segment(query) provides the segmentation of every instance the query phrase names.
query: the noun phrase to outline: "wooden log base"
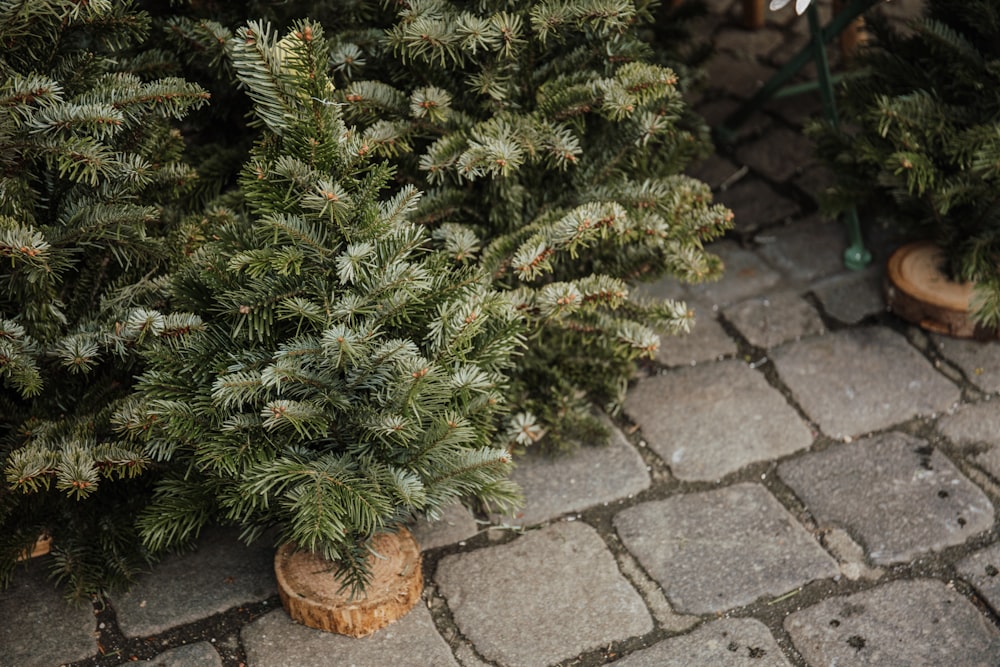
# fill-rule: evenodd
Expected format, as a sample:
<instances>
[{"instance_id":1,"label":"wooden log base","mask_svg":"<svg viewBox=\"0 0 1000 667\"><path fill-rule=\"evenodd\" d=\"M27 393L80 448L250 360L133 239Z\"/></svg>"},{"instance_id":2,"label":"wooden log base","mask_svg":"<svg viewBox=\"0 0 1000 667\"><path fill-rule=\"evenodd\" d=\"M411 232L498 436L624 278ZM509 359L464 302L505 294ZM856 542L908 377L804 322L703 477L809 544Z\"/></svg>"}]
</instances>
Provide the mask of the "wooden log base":
<instances>
[{"instance_id":1,"label":"wooden log base","mask_svg":"<svg viewBox=\"0 0 1000 667\"><path fill-rule=\"evenodd\" d=\"M26 550L17 560L22 561L48 554L51 550L52 538L47 535L43 535L38 538L30 551Z\"/></svg>"},{"instance_id":2,"label":"wooden log base","mask_svg":"<svg viewBox=\"0 0 1000 667\"><path fill-rule=\"evenodd\" d=\"M959 338L987 339L996 337L996 332L986 330L976 325L970 314L970 304L974 288L972 283L958 283L953 281L942 271L943 259L941 250L931 242L919 241L901 246L888 258L886 296L888 308L901 317L929 331Z\"/></svg>"},{"instance_id":3,"label":"wooden log base","mask_svg":"<svg viewBox=\"0 0 1000 667\"><path fill-rule=\"evenodd\" d=\"M410 532L401 528L398 533L382 533L372 537L372 549L382 557L369 556L373 577L363 596L352 599L349 590L340 591L342 581L334 575L332 563L315 554L297 550L291 543L280 547L275 558L275 570L279 592L284 608L295 621L312 628L357 637L369 635L405 615L419 600L423 586L420 549Z\"/></svg>"}]
</instances>

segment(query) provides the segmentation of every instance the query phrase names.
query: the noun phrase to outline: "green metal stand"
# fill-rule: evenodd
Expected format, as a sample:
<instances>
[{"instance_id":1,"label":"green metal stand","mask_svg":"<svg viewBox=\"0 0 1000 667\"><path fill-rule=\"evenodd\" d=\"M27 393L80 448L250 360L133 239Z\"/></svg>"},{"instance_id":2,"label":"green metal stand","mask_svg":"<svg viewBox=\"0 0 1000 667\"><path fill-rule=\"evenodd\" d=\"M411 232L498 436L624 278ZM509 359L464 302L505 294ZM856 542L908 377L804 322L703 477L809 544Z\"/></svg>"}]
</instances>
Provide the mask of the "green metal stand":
<instances>
[{"instance_id":1,"label":"green metal stand","mask_svg":"<svg viewBox=\"0 0 1000 667\"><path fill-rule=\"evenodd\" d=\"M811 3L806 10L811 37L809 43L802 49L749 100L728 117L714 132L721 143L734 143L736 134L735 130L772 98L782 97L814 89L819 91L825 116L834 127L839 125L833 88L834 80L830 73L825 44L838 34L879 0L853 0L831 20L826 27L821 26L816 5ZM852 208L843 215L850 243L844 254L844 263L850 270L861 270L871 262L871 254L864 245L856 209ZM815 62L817 69L817 80L815 84L786 87L786 83L811 60Z\"/></svg>"}]
</instances>

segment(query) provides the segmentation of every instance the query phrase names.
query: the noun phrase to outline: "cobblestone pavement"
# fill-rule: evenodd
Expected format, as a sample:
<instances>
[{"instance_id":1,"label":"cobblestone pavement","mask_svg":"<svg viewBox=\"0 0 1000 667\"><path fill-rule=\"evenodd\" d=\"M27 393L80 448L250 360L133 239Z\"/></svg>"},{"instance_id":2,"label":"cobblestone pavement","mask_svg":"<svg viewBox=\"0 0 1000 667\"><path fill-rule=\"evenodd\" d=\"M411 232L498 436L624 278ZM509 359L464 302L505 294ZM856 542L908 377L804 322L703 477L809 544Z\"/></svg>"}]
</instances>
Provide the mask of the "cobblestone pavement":
<instances>
[{"instance_id":1,"label":"cobblestone pavement","mask_svg":"<svg viewBox=\"0 0 1000 667\"><path fill-rule=\"evenodd\" d=\"M869 223L874 267L857 273L843 269L844 229L818 215L814 195L829 180L800 131L820 105L809 95L771 103L742 128L739 140L693 168L737 214L737 229L714 247L729 267L722 282L693 288L665 282L645 287L647 294L687 298L699 318L693 335L666 340L658 356L634 381L608 447L583 447L572 456L554 460L528 454L514 473L528 499L522 514L486 521L457 506L441 522L414 527L424 550L425 598L408 616L369 638L354 640L297 626L279 607L269 548L242 546L229 531L208 533L196 552L158 564L131 592L85 608L68 608L39 572L45 564L35 561L0 598L0 666L140 664L174 666L521 666L618 664L630 667L1000 666L1000 539L994 509L1000 498L1000 349L997 344L945 339L908 326L884 310L880 287L888 235ZM786 8L755 33L741 29L735 0L713 0L700 29L715 34L718 47L707 88L692 100L711 122L718 122L803 42L805 23ZM913 10L913 1L887 4L892 11Z\"/></svg>"}]
</instances>

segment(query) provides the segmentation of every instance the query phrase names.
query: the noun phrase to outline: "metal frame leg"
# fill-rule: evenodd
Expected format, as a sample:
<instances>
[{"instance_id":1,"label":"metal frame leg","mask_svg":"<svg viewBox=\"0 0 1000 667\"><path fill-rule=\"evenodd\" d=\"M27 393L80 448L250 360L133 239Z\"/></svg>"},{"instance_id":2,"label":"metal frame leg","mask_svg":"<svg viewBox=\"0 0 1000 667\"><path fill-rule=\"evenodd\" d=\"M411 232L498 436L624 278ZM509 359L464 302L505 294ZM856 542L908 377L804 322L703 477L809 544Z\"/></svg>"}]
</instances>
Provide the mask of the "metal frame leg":
<instances>
[{"instance_id":1,"label":"metal frame leg","mask_svg":"<svg viewBox=\"0 0 1000 667\"><path fill-rule=\"evenodd\" d=\"M810 4L806 11L812 36L819 88L824 113L833 127L839 127L839 119L836 107L835 98L824 42L821 41L823 34L815 4ZM852 206L843 216L848 235L849 245L844 254L844 262L846 267L852 270L861 270L871 262L871 252L865 247L856 208Z\"/></svg>"},{"instance_id":2,"label":"metal frame leg","mask_svg":"<svg viewBox=\"0 0 1000 667\"><path fill-rule=\"evenodd\" d=\"M817 87L821 96L824 114L835 128L839 123L831 75L824 45L840 33L878 0L853 0L836 15L826 27L821 26L815 4L810 4L807 9L811 40L752 97L725 120L714 132L721 143L732 143L735 139L735 129L761 108L769 100L780 95L787 82L811 60L815 62L818 74ZM856 209L853 207L843 214L850 244L844 255L844 265L853 270L862 269L871 262L871 254L864 245Z\"/></svg>"}]
</instances>

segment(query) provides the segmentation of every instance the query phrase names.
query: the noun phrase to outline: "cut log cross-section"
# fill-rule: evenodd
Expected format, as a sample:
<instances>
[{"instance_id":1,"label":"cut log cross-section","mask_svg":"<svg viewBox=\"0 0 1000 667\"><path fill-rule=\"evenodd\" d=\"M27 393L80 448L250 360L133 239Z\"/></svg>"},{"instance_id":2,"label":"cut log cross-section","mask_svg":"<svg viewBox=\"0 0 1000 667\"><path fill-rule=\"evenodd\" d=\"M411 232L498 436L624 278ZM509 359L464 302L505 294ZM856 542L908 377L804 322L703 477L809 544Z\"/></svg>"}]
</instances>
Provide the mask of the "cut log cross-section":
<instances>
[{"instance_id":1,"label":"cut log cross-section","mask_svg":"<svg viewBox=\"0 0 1000 667\"><path fill-rule=\"evenodd\" d=\"M940 248L930 242L918 241L901 246L890 256L887 266L887 304L891 310L902 318L930 331L960 338L975 338L979 339L995 337L996 332L988 332L977 326L970 313L970 305L975 285L968 282L959 283L952 280L942 271L943 257Z\"/></svg>"},{"instance_id":2,"label":"cut log cross-section","mask_svg":"<svg viewBox=\"0 0 1000 667\"><path fill-rule=\"evenodd\" d=\"M377 555L369 558L373 578L362 596L352 598L349 590L341 590L343 582L334 575L335 566L318 555L297 549L288 543L279 548L275 558L275 570L279 592L284 608L294 620L309 627L355 637L367 636L408 613L420 598L423 586L420 548L408 530L401 529L396 533L383 533L372 537L371 548Z\"/></svg>"}]
</instances>

